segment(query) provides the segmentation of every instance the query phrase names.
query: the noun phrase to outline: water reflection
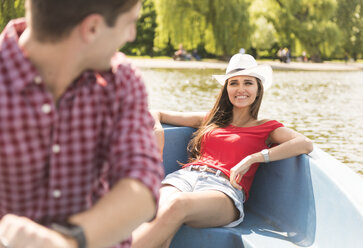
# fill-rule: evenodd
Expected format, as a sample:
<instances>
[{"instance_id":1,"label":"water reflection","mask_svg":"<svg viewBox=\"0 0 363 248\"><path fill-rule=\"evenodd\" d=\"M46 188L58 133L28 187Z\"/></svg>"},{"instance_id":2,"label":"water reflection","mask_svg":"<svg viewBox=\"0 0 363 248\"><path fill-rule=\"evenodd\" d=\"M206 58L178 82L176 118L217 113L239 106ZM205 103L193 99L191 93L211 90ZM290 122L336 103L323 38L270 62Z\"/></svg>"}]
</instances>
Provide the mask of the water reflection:
<instances>
[{"instance_id":1,"label":"water reflection","mask_svg":"<svg viewBox=\"0 0 363 248\"><path fill-rule=\"evenodd\" d=\"M363 175L363 93L363 72L298 72L274 71L274 84L265 94L260 113L260 118L276 119L311 138L321 148L359 173ZM221 86L211 78L211 74L223 74L221 70L198 70L186 69L180 70L172 69L144 69L143 73L149 94L149 102L151 109L158 109L182 111L208 111L212 106Z\"/></svg>"}]
</instances>

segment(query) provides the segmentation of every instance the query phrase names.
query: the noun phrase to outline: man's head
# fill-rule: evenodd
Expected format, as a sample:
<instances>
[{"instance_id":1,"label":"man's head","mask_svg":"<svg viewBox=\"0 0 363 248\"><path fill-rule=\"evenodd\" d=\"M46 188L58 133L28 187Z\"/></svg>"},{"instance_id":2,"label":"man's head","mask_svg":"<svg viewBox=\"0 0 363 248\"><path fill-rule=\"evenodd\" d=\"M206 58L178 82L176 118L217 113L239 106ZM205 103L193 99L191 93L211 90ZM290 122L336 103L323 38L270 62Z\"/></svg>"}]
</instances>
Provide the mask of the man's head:
<instances>
[{"instance_id":1,"label":"man's head","mask_svg":"<svg viewBox=\"0 0 363 248\"><path fill-rule=\"evenodd\" d=\"M113 27L115 24L118 17L131 9L140 1L138 0L58 0L27 0L31 12L30 21L33 31L37 40L41 42L53 42L58 41L66 37L72 30L76 26L84 20L88 16L92 14L98 14L103 17L108 26Z\"/></svg>"}]
</instances>

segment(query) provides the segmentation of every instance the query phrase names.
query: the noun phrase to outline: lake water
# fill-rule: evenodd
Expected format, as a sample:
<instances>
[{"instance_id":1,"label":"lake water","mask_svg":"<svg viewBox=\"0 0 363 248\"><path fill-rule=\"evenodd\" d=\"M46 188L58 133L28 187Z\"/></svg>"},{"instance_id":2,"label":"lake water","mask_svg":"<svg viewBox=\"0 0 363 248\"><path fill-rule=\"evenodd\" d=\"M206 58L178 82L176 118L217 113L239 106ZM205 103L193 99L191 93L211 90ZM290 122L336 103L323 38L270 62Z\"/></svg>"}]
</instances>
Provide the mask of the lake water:
<instances>
[{"instance_id":1,"label":"lake water","mask_svg":"<svg viewBox=\"0 0 363 248\"><path fill-rule=\"evenodd\" d=\"M351 72L328 72L274 71L274 85L265 93L259 116L260 119L275 119L283 123L287 126L302 133L314 141L319 147L363 176L363 71ZM143 69L142 71L149 95L149 104L151 109L183 111L208 111L212 106L221 86L211 78L211 74L223 74L222 70L164 69Z\"/></svg>"}]
</instances>

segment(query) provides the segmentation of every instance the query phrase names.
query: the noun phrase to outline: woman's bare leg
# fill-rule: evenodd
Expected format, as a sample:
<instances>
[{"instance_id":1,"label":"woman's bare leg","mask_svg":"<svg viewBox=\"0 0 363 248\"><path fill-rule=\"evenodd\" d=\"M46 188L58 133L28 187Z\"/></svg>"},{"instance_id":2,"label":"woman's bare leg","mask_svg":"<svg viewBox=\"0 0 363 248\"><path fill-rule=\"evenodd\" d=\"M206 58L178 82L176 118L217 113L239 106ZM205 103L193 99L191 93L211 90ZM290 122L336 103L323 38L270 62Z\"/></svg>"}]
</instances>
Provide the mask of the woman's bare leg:
<instances>
[{"instance_id":1,"label":"woman's bare leg","mask_svg":"<svg viewBox=\"0 0 363 248\"><path fill-rule=\"evenodd\" d=\"M239 216L239 212L235 206L233 202L228 196L221 192L216 190L207 190L198 192L184 193L185 195L181 198L185 198L183 204L188 210L186 214L184 219L184 223L192 227L197 228L215 227L222 226L226 225L236 220Z\"/></svg>"},{"instance_id":2,"label":"woman's bare leg","mask_svg":"<svg viewBox=\"0 0 363 248\"><path fill-rule=\"evenodd\" d=\"M183 223L185 223L193 227L209 227L222 226L230 223L238 218L239 213L231 199L223 193L215 190L208 190L210 191L194 192L175 192L170 195L169 199L166 199L160 207L156 218L144 228L136 230L133 245L134 248L141 247L160 247L170 244L172 238Z\"/></svg>"},{"instance_id":3,"label":"woman's bare leg","mask_svg":"<svg viewBox=\"0 0 363 248\"><path fill-rule=\"evenodd\" d=\"M181 191L173 186L169 185L166 185L161 187L160 192L159 207L158 212L155 218L152 222L141 224L132 234L132 246L133 248L142 247L164 247L159 242L151 237L151 240L149 237L152 232L153 227L154 229L156 219L157 219L161 212L163 212L163 206L172 196L174 194L180 193Z\"/></svg>"}]
</instances>

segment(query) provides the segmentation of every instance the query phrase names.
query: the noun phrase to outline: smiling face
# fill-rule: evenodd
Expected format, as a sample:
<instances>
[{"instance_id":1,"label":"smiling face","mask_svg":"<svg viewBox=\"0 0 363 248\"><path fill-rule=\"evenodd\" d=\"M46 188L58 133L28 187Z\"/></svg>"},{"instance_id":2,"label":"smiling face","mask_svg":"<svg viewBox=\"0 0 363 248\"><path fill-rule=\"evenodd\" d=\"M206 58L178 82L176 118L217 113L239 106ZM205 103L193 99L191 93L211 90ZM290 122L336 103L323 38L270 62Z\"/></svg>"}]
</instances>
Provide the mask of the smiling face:
<instances>
[{"instance_id":1,"label":"smiling face","mask_svg":"<svg viewBox=\"0 0 363 248\"><path fill-rule=\"evenodd\" d=\"M228 78L227 86L227 90L228 96L230 101L234 107L235 108L243 108L250 107L255 101L258 94L258 89L259 89L257 80L255 77L249 76L236 76L229 79Z\"/></svg>"}]
</instances>

